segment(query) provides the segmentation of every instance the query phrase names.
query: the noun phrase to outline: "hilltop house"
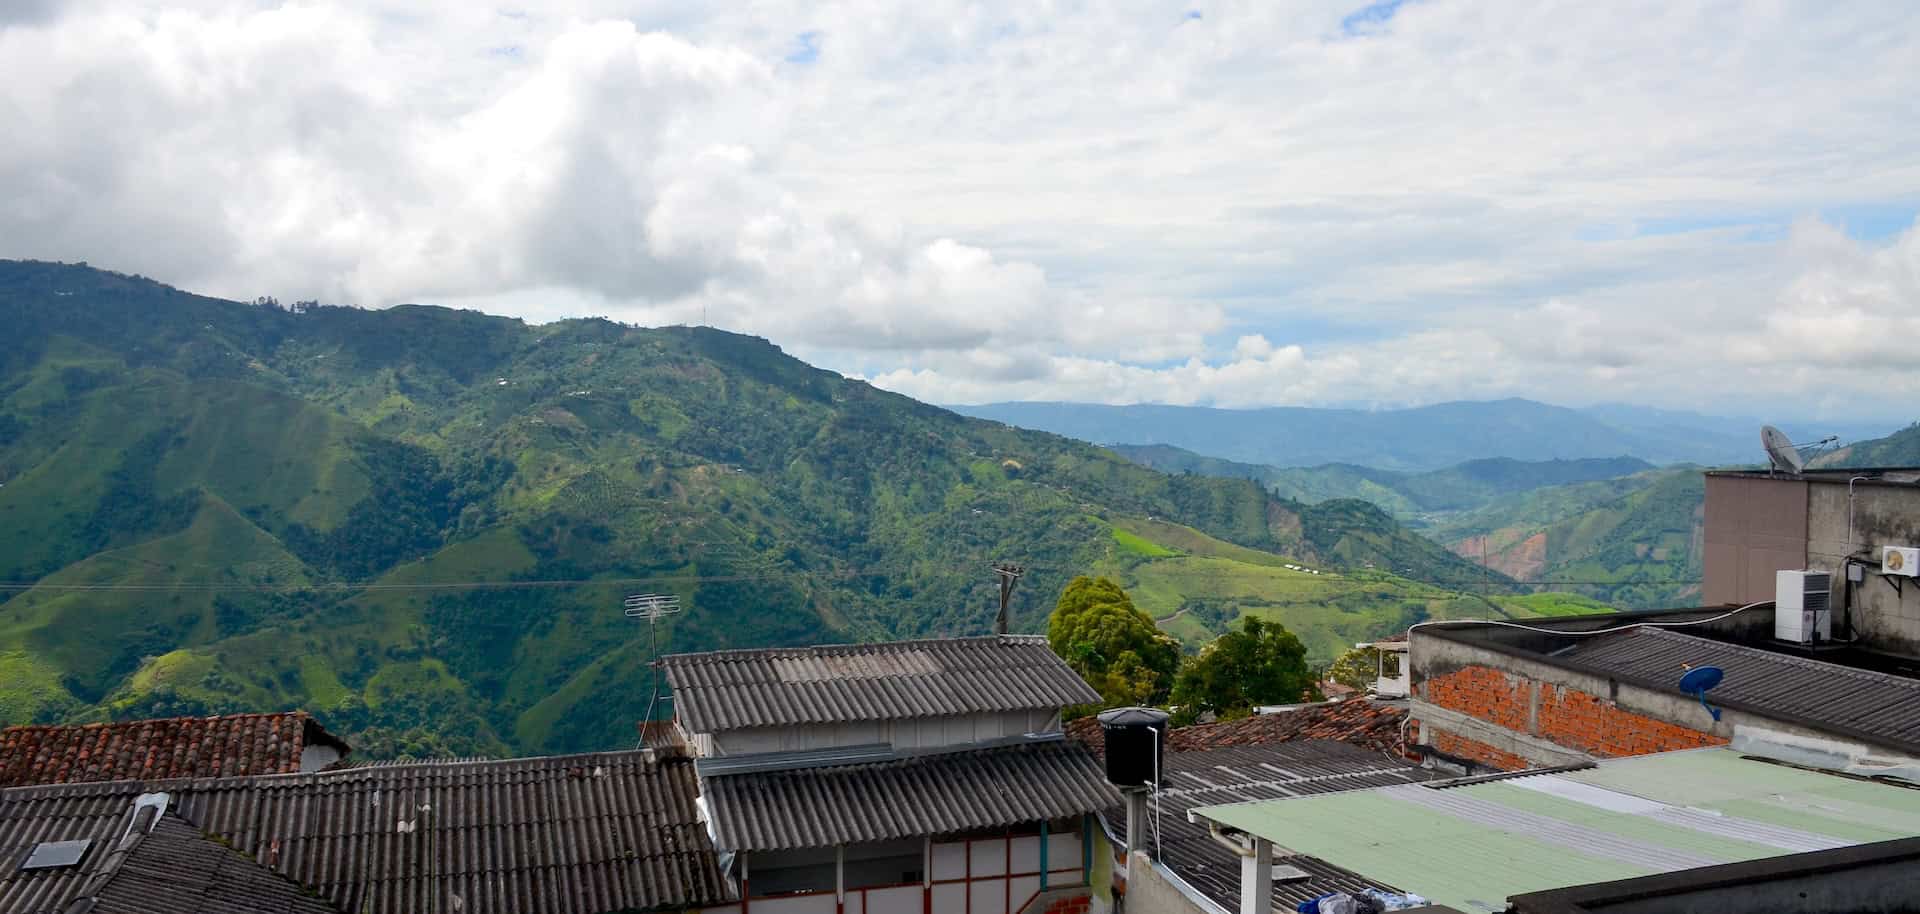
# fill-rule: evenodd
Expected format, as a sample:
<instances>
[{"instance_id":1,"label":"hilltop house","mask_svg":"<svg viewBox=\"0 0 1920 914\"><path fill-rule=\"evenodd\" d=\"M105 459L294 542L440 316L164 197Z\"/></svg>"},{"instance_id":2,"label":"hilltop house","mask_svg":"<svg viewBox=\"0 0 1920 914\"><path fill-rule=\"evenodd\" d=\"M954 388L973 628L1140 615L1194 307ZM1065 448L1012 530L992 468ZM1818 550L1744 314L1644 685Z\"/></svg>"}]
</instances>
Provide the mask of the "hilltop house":
<instances>
[{"instance_id":1,"label":"hilltop house","mask_svg":"<svg viewBox=\"0 0 1920 914\"><path fill-rule=\"evenodd\" d=\"M678 731L695 755L701 806L714 845L741 899L729 914L997 914L1085 907L1093 861L1093 814L1120 801L1095 757L1081 744L1064 740L1060 722L1063 707L1099 701L1099 696L1037 637L1001 635L977 638L671 655L661 661L672 686Z\"/></svg>"}]
</instances>

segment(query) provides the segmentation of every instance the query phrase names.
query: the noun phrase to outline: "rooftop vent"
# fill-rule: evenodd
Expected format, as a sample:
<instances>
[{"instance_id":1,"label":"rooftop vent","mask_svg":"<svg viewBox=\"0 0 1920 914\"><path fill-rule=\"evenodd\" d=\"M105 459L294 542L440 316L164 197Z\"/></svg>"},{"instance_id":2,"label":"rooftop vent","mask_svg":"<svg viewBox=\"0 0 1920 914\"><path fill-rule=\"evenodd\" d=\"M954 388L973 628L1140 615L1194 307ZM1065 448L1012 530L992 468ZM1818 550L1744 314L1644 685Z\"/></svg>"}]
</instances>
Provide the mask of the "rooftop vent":
<instances>
[{"instance_id":1,"label":"rooftop vent","mask_svg":"<svg viewBox=\"0 0 1920 914\"><path fill-rule=\"evenodd\" d=\"M65 841L44 842L37 845L19 868L23 871L65 868L77 865L91 845L92 839L81 839Z\"/></svg>"}]
</instances>

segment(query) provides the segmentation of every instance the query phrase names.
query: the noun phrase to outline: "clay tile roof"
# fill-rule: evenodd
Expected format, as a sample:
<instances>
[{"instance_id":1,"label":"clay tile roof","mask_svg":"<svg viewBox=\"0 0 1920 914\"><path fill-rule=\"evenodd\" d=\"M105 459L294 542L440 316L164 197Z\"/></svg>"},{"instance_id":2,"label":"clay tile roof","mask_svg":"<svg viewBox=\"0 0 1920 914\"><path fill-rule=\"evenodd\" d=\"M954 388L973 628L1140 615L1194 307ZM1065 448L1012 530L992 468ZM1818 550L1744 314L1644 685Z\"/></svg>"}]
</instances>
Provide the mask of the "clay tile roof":
<instances>
[{"instance_id":1,"label":"clay tile roof","mask_svg":"<svg viewBox=\"0 0 1920 914\"><path fill-rule=\"evenodd\" d=\"M198 718L172 718L80 725L11 727L0 732L0 787L101 781L240 776L300 772L303 749L314 744L330 745L344 755L347 745L327 732L305 711Z\"/></svg>"},{"instance_id":2,"label":"clay tile roof","mask_svg":"<svg viewBox=\"0 0 1920 914\"><path fill-rule=\"evenodd\" d=\"M1282 712L1172 729L1168 735L1168 752L1173 753L1304 740L1333 740L1379 751L1391 751L1400 741L1400 727L1406 716L1405 706L1357 698ZM1096 717L1086 717L1069 722L1066 727L1069 737L1080 741L1103 753L1104 737Z\"/></svg>"}]
</instances>

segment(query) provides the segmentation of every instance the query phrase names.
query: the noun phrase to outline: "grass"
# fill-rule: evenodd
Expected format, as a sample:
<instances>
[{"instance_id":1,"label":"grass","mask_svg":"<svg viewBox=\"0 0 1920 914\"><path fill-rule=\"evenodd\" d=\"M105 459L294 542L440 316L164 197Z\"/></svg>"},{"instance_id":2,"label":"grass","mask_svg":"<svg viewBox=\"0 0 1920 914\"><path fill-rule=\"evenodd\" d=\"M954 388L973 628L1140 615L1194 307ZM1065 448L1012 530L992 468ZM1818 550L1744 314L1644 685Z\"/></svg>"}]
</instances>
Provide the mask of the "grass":
<instances>
[{"instance_id":1,"label":"grass","mask_svg":"<svg viewBox=\"0 0 1920 914\"><path fill-rule=\"evenodd\" d=\"M1127 555L1148 558L1157 558L1172 557L1179 553L1116 526L1111 529L1111 534L1117 545L1120 552Z\"/></svg>"},{"instance_id":2,"label":"grass","mask_svg":"<svg viewBox=\"0 0 1920 914\"><path fill-rule=\"evenodd\" d=\"M1194 649L1248 616L1282 624L1303 641L1313 661L1328 661L1354 644L1396 632L1422 619L1549 616L1608 611L1604 604L1568 594L1495 595L1491 600L1382 572L1320 573L1288 569L1286 558L1225 543L1189 528L1161 521L1119 520L1113 524L1115 545L1102 572L1117 579L1140 609L1156 619L1161 628Z\"/></svg>"}]
</instances>

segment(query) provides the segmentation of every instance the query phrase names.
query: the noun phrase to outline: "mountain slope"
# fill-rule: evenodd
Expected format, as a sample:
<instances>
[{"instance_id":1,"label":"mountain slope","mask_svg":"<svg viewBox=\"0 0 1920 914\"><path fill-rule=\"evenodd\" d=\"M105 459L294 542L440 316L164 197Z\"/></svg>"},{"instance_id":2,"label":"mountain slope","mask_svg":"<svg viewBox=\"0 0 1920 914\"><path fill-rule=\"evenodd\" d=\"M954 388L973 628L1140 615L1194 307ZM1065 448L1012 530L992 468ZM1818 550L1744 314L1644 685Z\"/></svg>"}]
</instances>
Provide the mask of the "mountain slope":
<instances>
[{"instance_id":1,"label":"mountain slope","mask_svg":"<svg viewBox=\"0 0 1920 914\"><path fill-rule=\"evenodd\" d=\"M1758 452L1757 426L1736 435L1717 420L1705 428L1687 424L1683 415L1624 409L1575 410L1521 399L1444 403L1418 408L1370 411L1289 407L1240 410L1154 405L1114 406L1078 403L1003 403L955 407L959 412L1020 427L1045 430L1103 444L1164 444L1239 462L1289 467L1349 464L1405 472L1436 470L1471 460L1500 457L1534 461L1627 455L1658 464L1677 462L1750 462ZM1808 434L1819 427L1793 425L1789 434Z\"/></svg>"},{"instance_id":2,"label":"mountain slope","mask_svg":"<svg viewBox=\"0 0 1920 914\"><path fill-rule=\"evenodd\" d=\"M1158 470L1256 480L1281 497L1309 504L1339 498L1355 498L1371 502L1402 520L1428 519L1426 515L1443 514L1482 507L1501 497L1558 485L1615 478L1653 469L1647 462L1629 457L1534 461L1490 457L1423 473L1406 473L1346 464L1330 464L1313 467L1280 467L1242 463L1204 456L1167 445L1114 445L1112 451Z\"/></svg>"},{"instance_id":3,"label":"mountain slope","mask_svg":"<svg viewBox=\"0 0 1920 914\"><path fill-rule=\"evenodd\" d=\"M1512 586L1422 542L1377 511L1313 508L1273 497L1252 481L1162 474L1081 442L970 419L802 364L765 341L699 328L638 329L590 319L542 325L418 305L381 311L226 302L79 266L0 262L0 318L15 334L0 354L0 575L19 592L0 607L0 710L9 721L309 707L371 753L555 751L623 745L650 703L649 634L618 610L629 592L676 593L687 609L660 627L673 651L985 632L996 592L987 562L1017 560L1029 568L1012 606L1017 628L1037 631L1065 581L1107 561L1116 523L1157 517L1252 553L1334 569L1361 568L1388 552L1416 558L1406 573L1500 593Z\"/></svg>"}]
</instances>

